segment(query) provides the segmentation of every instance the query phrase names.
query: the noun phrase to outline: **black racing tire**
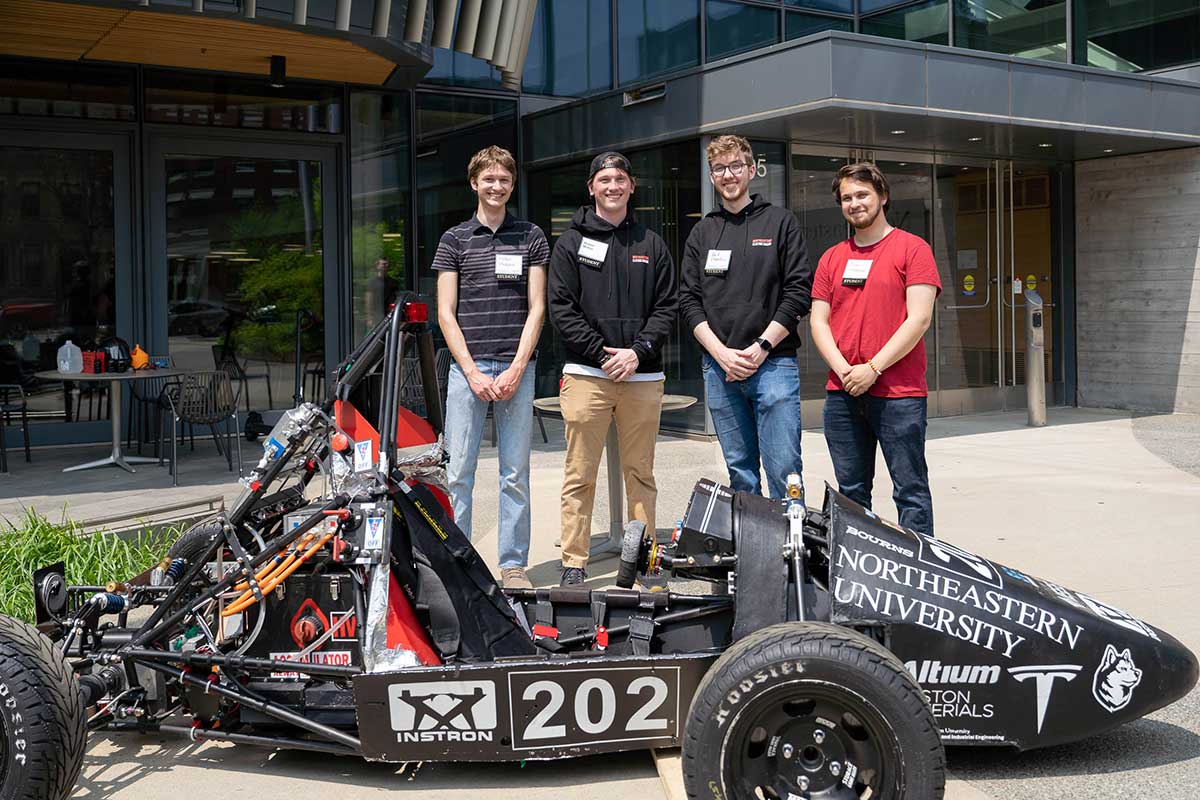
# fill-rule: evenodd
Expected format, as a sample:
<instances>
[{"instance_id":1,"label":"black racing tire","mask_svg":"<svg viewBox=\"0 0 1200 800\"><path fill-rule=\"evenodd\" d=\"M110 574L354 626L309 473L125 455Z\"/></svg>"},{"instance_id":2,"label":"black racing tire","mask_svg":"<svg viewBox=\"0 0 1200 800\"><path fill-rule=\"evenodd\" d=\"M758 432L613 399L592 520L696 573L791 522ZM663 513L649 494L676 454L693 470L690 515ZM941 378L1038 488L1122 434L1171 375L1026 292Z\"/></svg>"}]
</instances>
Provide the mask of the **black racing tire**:
<instances>
[{"instance_id":1,"label":"black racing tire","mask_svg":"<svg viewBox=\"0 0 1200 800\"><path fill-rule=\"evenodd\" d=\"M186 560L190 567L194 559L203 556L215 537L221 535L221 524L217 521L210 521L197 524L183 533L168 549L167 555L168 559L181 558Z\"/></svg>"},{"instance_id":2,"label":"black racing tire","mask_svg":"<svg viewBox=\"0 0 1200 800\"><path fill-rule=\"evenodd\" d=\"M64 800L71 792L82 765L86 741L86 721L79 684L71 668L51 641L28 624L0 614L0 799L5 800Z\"/></svg>"},{"instance_id":3,"label":"black racing tire","mask_svg":"<svg viewBox=\"0 0 1200 800\"><path fill-rule=\"evenodd\" d=\"M684 780L688 798L711 800L802 797L808 799L870 796L874 800L940 800L944 795L945 757L937 725L922 691L897 658L876 642L851 630L829 624L792 622L761 629L734 644L711 668L699 686L687 720L682 752Z\"/></svg>"}]
</instances>

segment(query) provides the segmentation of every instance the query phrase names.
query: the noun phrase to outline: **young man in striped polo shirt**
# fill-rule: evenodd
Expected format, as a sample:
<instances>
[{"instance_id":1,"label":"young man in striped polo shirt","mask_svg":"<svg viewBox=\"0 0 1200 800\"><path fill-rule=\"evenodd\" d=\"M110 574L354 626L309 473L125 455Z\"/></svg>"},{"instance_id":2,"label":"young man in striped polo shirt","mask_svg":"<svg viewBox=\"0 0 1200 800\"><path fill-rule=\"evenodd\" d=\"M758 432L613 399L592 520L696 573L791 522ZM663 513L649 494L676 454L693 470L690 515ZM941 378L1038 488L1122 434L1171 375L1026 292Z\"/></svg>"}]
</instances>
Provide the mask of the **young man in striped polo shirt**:
<instances>
[{"instance_id":1,"label":"young man in striped polo shirt","mask_svg":"<svg viewBox=\"0 0 1200 800\"><path fill-rule=\"evenodd\" d=\"M492 145L477 153L468 164L468 180L479 201L475 216L443 233L433 260L433 269L439 272L437 285L439 326L454 359L449 373L446 407L446 442L450 457L448 472L450 494L457 523L467 536L471 536L472 491L488 404L493 403L498 437L500 492L498 542L503 585L508 588L532 588L526 572L530 539L529 477L536 348L545 313L546 268L551 254L543 233L536 225L513 218L505 208L515 186L516 164L512 154Z\"/></svg>"}]
</instances>

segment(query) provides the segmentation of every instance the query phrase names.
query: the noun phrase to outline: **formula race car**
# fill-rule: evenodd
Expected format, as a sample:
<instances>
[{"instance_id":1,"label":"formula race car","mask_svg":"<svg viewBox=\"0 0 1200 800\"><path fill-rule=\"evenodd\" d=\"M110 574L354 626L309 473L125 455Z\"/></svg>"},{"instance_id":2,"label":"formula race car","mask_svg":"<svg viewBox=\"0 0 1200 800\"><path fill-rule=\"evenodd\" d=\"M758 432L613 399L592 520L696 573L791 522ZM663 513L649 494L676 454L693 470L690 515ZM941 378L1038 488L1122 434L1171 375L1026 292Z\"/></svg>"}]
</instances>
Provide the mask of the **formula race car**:
<instances>
[{"instance_id":1,"label":"formula race car","mask_svg":"<svg viewBox=\"0 0 1200 800\"><path fill-rule=\"evenodd\" d=\"M662 540L635 521L626 527L616 588L501 589L453 519L442 485L441 408L425 306L407 296L338 368L327 400L283 413L233 508L188 530L158 567L99 586L68 586L61 562L34 573L37 627L0 616L0 797L51 800L68 797L79 771L89 730L124 731L334 753L392 762L551 759L618 750L682 746L685 785L691 798L928 800L943 797L945 743L1033 748L1075 740L1140 717L1185 696L1197 681L1197 658L1170 635L1091 596L989 561L945 542L893 525L827 487L821 510L805 508L797 478L780 502L736 492L708 480L697 483L678 528ZM401 360L410 349L418 353L425 415L400 407Z\"/></svg>"}]
</instances>

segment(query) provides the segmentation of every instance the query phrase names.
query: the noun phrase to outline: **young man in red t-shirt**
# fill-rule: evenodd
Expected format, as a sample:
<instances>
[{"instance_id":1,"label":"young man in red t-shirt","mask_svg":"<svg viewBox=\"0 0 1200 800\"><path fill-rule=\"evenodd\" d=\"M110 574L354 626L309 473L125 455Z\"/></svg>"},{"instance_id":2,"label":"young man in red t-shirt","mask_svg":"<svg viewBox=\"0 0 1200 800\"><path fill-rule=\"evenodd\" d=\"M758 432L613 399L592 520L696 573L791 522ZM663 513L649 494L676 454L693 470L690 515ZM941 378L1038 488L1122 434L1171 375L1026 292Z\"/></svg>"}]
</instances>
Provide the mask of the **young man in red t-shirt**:
<instances>
[{"instance_id":1,"label":"young man in red t-shirt","mask_svg":"<svg viewBox=\"0 0 1200 800\"><path fill-rule=\"evenodd\" d=\"M927 408L926 357L923 340L941 284L929 244L916 236L892 227L886 218L890 195L887 180L874 164L864 163L842 166L833 182L833 195L855 235L829 249L820 260L814 277L810 326L815 345L830 368L824 412L824 431L841 492L870 509L877 443L882 451L894 484L893 496L901 525L933 536L933 515L924 450Z\"/></svg>"}]
</instances>

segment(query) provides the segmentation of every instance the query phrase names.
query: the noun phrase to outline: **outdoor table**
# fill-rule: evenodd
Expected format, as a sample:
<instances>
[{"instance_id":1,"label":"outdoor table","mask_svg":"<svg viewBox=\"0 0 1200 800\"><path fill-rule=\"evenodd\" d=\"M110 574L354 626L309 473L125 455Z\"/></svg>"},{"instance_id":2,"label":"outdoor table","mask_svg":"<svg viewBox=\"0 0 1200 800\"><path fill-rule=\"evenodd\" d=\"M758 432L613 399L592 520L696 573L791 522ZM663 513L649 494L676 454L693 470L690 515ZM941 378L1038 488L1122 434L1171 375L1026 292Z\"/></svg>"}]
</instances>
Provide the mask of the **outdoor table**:
<instances>
[{"instance_id":1,"label":"outdoor table","mask_svg":"<svg viewBox=\"0 0 1200 800\"><path fill-rule=\"evenodd\" d=\"M614 554L620 554L623 536L623 478L615 418L607 431L605 447L608 475L608 485L610 520L609 536L604 540L593 544L590 551L591 556ZM665 394L662 398L661 411L666 412L682 410L688 408L697 402L697 398L689 396ZM540 411L562 415L559 396L536 398L533 405Z\"/></svg>"},{"instance_id":2,"label":"outdoor table","mask_svg":"<svg viewBox=\"0 0 1200 800\"><path fill-rule=\"evenodd\" d=\"M187 374L186 371L167 369L145 369L114 373L65 373L55 370L37 372L36 377L50 381L79 382L110 382L110 409L112 440L112 449L110 454L104 458L63 469L64 473L106 466L116 466L124 469L131 473L137 472L130 463L155 463L159 459L151 457L127 456L121 452L121 428L122 394L120 383L153 378L176 377Z\"/></svg>"}]
</instances>

